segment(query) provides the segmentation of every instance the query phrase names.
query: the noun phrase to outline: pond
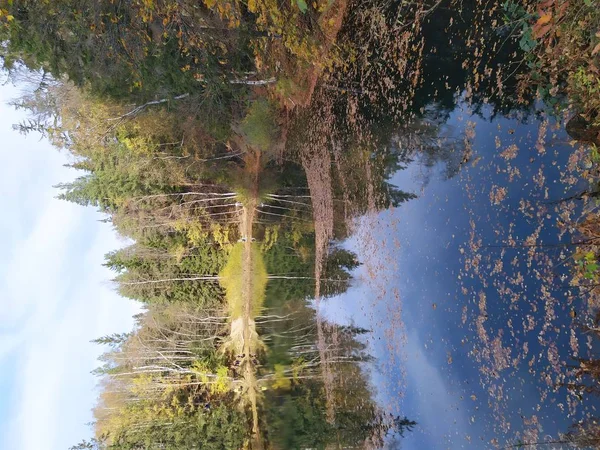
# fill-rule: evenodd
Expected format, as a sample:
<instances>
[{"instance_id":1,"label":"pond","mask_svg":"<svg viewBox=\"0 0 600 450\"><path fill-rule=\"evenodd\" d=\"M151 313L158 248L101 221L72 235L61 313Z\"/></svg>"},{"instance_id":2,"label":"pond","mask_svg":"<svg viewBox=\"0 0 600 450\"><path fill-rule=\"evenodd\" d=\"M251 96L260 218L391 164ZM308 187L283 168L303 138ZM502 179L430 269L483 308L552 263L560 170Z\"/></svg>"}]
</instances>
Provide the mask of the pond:
<instances>
[{"instance_id":1,"label":"pond","mask_svg":"<svg viewBox=\"0 0 600 450\"><path fill-rule=\"evenodd\" d=\"M445 132L440 147L458 142L470 148L471 158L449 177L448 164L442 161L431 165L419 158L392 176L392 184L420 196L397 207L359 219L358 232L345 243L366 265L355 270L356 283L344 294L329 300L323 312L332 321L354 324L372 330L367 343L378 359L370 371L380 403L417 421L419 425L403 439L404 448L492 448L500 444L543 441L568 427L580 417L593 416L598 403L566 388L565 364L576 365L575 357L586 354L593 343L577 326L584 305L569 283L570 243L578 241L561 221L581 213L581 207L564 199L582 190L579 173L583 163L574 162L570 139L555 121L541 118L494 117L486 106L476 116L469 105L461 102L444 123Z\"/></svg>"}]
</instances>

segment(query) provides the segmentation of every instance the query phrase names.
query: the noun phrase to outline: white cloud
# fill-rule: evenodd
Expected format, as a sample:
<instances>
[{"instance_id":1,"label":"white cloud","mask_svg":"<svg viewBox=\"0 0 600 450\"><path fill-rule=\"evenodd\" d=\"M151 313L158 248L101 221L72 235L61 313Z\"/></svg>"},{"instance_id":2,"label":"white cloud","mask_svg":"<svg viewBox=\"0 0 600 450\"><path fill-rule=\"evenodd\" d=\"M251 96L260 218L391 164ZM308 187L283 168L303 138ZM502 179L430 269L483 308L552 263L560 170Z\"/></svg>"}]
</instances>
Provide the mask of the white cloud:
<instances>
[{"instance_id":1,"label":"white cloud","mask_svg":"<svg viewBox=\"0 0 600 450\"><path fill-rule=\"evenodd\" d=\"M7 106L0 106L0 159L0 249L0 377L3 382L0 402L0 448L14 450L64 450L92 433L85 424L92 419L91 411L96 397L96 378L89 373L98 365L96 359L102 349L88 341L106 334L127 331L133 326L131 316L140 309L135 304L119 297L108 282L112 275L102 264L104 254L122 245L108 224L99 222L100 215L91 209L56 200L57 191L50 186L58 182L71 180L75 174L61 166L67 161L66 156L51 148L47 142L18 135L9 126L20 119ZM0 100L14 95L6 92L6 87L0 87Z\"/></svg>"},{"instance_id":2,"label":"white cloud","mask_svg":"<svg viewBox=\"0 0 600 450\"><path fill-rule=\"evenodd\" d=\"M14 418L8 428L5 448L29 450L48 449L64 449L89 435L91 431L84 425L92 420L91 410L96 397L95 387L96 379L90 373L98 364L96 359L102 349L88 341L102 335L130 330L132 323L131 316L139 310L135 304L117 296L109 284L110 272L101 265L104 253L120 245L107 224L98 223L94 214L79 207L80 213L66 214L59 220L52 214L43 214L23 249L26 254L34 249L38 249L34 256L36 260L27 272L36 275L39 270L48 272L35 277L40 282L27 285L24 290L28 295L26 319L22 320L20 328L13 336L14 345L7 357L18 360L11 408ZM83 228L93 237L82 246L78 246ZM37 233L44 229L53 229L45 238ZM15 261L27 260L18 254ZM21 276L15 268L15 276L18 280ZM15 301L25 300L17 295ZM12 293L18 295L18 290L13 288ZM26 280L20 279L16 287ZM17 268L22 265L18 263L13 266Z\"/></svg>"},{"instance_id":3,"label":"white cloud","mask_svg":"<svg viewBox=\"0 0 600 450\"><path fill-rule=\"evenodd\" d=\"M15 432L14 448L26 450L49 449L65 449L91 434L85 424L92 420L91 409L96 398L95 387L96 380L89 372L98 365L96 359L101 348L88 341L104 334L128 330L131 326L130 319L135 310L107 288L98 285L105 275L102 270L90 270L91 274L79 283L81 288L74 292L68 308L55 322L48 323L38 338L32 341L24 352L23 363L19 369L20 381L15 406L16 420L12 428ZM27 432L35 429L35 433Z\"/></svg>"},{"instance_id":4,"label":"white cloud","mask_svg":"<svg viewBox=\"0 0 600 450\"><path fill-rule=\"evenodd\" d=\"M66 259L74 243L72 237L80 226L81 214L74 206L52 199L39 217L30 235L7 255L10 265L2 275L3 298L0 302L0 329L4 329L15 323L20 323L27 315L32 314L31 308L35 307L35 313L47 318L61 300L60 296L41 298L46 293L60 294L65 282L58 277L64 276ZM39 321L34 317L30 317L33 326Z\"/></svg>"},{"instance_id":5,"label":"white cloud","mask_svg":"<svg viewBox=\"0 0 600 450\"><path fill-rule=\"evenodd\" d=\"M417 448L423 448L423 441L428 440L432 445L426 448L464 448L467 443L466 435L478 436L478 428L470 424L468 412L470 407L466 401L460 399L460 394L451 393L452 381L447 373L443 375L440 370L423 351L424 346L416 332L411 332L408 337L406 346L407 362L405 367L407 378L407 384L415 394L415 399L411 401L411 406L418 415L416 419L418 423L417 433L408 435L407 448L412 448L411 441L418 443Z\"/></svg>"}]
</instances>

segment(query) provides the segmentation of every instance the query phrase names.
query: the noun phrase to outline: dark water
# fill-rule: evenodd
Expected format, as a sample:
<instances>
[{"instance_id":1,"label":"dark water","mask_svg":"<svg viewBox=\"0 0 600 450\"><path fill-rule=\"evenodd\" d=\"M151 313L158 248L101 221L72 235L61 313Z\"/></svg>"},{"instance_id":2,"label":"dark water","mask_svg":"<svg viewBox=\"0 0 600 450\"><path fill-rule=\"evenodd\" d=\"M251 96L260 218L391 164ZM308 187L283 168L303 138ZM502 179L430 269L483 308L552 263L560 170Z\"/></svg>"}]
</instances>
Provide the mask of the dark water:
<instances>
[{"instance_id":1,"label":"dark water","mask_svg":"<svg viewBox=\"0 0 600 450\"><path fill-rule=\"evenodd\" d=\"M567 208L558 201L582 189L577 174L581 164L568 163L574 152L567 135L555 121L536 117L491 117L491 108L484 106L477 115L467 103L460 103L444 123L446 145L465 139L465 130L474 130L469 141L473 154L450 179L444 161L427 168L419 158L394 175L391 181L403 190L418 193L419 197L392 209L359 220L363 228L345 244L367 260L366 266L356 270L357 281L347 293L329 301L325 308L331 320L343 319L374 331L367 339L378 360L370 369L380 403L418 421L418 427L403 440L404 448L490 448L519 442L540 442L565 431L578 418L593 415L598 402L587 397L583 403L558 384L564 380L564 363L573 364L575 355L587 353L587 340L574 326L573 312L582 306L574 295L568 295L570 248L555 245L571 241L572 235L557 223L567 209L574 217L581 211L578 205ZM360 244L365 234L377 242L370 249ZM537 237L528 243L543 246L522 248L530 235ZM502 152L514 145L518 148L507 158ZM375 281L368 276L369 269L380 273ZM507 191L494 197L498 189Z\"/></svg>"}]
</instances>

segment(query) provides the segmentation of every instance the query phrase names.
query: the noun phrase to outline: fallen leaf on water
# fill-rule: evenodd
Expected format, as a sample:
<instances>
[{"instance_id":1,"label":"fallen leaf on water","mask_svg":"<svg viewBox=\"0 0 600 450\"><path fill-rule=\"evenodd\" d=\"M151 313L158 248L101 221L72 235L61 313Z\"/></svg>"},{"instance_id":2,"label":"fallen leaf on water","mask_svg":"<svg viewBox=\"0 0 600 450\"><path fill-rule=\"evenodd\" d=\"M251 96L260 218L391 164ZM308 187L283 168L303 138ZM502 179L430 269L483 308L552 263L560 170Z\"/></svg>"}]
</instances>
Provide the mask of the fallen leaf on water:
<instances>
[{"instance_id":1,"label":"fallen leaf on water","mask_svg":"<svg viewBox=\"0 0 600 450\"><path fill-rule=\"evenodd\" d=\"M552 18L552 15L550 14L542 14L538 20L537 19L536 25L540 26L546 24L550 22Z\"/></svg>"},{"instance_id":2,"label":"fallen leaf on water","mask_svg":"<svg viewBox=\"0 0 600 450\"><path fill-rule=\"evenodd\" d=\"M553 24L548 24L538 27L537 24L534 28L534 36L535 40L540 38L546 34L553 28Z\"/></svg>"}]
</instances>

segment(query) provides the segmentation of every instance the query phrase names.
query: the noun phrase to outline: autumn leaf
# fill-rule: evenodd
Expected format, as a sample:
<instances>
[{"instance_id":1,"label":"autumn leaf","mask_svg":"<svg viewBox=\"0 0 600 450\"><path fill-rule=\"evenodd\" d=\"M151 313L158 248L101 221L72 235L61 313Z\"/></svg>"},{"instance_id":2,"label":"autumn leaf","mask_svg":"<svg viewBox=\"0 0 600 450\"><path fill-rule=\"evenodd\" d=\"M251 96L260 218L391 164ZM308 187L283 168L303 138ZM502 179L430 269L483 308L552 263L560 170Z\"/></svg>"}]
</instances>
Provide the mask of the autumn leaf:
<instances>
[{"instance_id":1,"label":"autumn leaf","mask_svg":"<svg viewBox=\"0 0 600 450\"><path fill-rule=\"evenodd\" d=\"M600 43L598 43L594 48L592 51L592 56L597 54L600 50Z\"/></svg>"},{"instance_id":2,"label":"autumn leaf","mask_svg":"<svg viewBox=\"0 0 600 450\"><path fill-rule=\"evenodd\" d=\"M536 23L536 26L541 26L546 24L550 22L552 18L552 14L544 14L540 16Z\"/></svg>"},{"instance_id":3,"label":"autumn leaf","mask_svg":"<svg viewBox=\"0 0 600 450\"><path fill-rule=\"evenodd\" d=\"M538 28L536 23L536 25L533 29L533 35L535 39L538 39L545 35L552 29L553 25L549 24L542 26Z\"/></svg>"}]
</instances>

